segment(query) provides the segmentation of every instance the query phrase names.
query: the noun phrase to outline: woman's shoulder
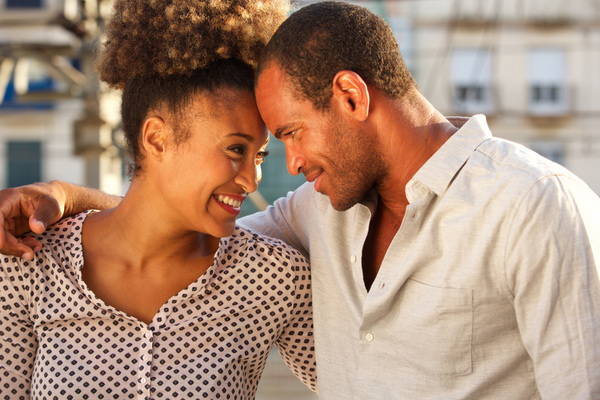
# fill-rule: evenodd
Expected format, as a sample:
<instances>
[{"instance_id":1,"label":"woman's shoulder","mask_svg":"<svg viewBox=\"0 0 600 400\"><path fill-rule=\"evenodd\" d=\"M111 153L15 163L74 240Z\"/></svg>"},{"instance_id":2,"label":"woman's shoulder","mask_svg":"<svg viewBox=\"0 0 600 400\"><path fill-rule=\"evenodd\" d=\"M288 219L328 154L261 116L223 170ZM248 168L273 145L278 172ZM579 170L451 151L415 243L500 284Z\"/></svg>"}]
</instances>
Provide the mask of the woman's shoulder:
<instances>
[{"instance_id":1,"label":"woman's shoulder","mask_svg":"<svg viewBox=\"0 0 600 400\"><path fill-rule=\"evenodd\" d=\"M76 243L81 244L81 234L84 221L88 214L93 211L89 210L73 216L62 219L54 224L49 226L42 234L29 233L25 236L30 236L35 238L40 241L42 245L46 244L51 245L68 246L72 243Z\"/></svg>"},{"instance_id":2,"label":"woman's shoulder","mask_svg":"<svg viewBox=\"0 0 600 400\"><path fill-rule=\"evenodd\" d=\"M308 265L308 260L297 250L288 244L278 239L256 233L240 226L236 226L232 235L223 239L221 243L226 251L241 250L251 259L260 257L274 262L278 262L297 266L302 265Z\"/></svg>"},{"instance_id":3,"label":"woman's shoulder","mask_svg":"<svg viewBox=\"0 0 600 400\"><path fill-rule=\"evenodd\" d=\"M41 234L29 233L20 237L30 236L38 239L42 245L42 249L34 253L34 259L31 261L16 257L8 256L0 256L0 274L7 276L13 276L8 280L17 279L23 281L29 280L38 281L43 278L62 270L69 269L71 265L75 265L82 259L81 236L81 231L85 217L90 212L85 212L71 217L65 218L50 226Z\"/></svg>"},{"instance_id":4,"label":"woman's shoulder","mask_svg":"<svg viewBox=\"0 0 600 400\"><path fill-rule=\"evenodd\" d=\"M82 237L82 231L84 220L91 211L87 211L76 215L62 219L54 224L49 226L42 234L28 233L27 236L35 237L42 245L42 249L38 251L34 254L34 263L39 266L42 265L55 265L67 266L83 260Z\"/></svg>"}]
</instances>

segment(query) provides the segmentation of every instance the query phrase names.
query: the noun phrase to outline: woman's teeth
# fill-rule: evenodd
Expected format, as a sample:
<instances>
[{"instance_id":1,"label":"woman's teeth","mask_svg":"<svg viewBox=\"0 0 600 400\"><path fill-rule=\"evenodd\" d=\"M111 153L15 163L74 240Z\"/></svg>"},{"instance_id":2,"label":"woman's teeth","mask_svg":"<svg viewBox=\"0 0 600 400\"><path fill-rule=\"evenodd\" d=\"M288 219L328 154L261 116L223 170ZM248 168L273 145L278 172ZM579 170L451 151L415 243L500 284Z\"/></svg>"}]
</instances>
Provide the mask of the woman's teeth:
<instances>
[{"instance_id":1,"label":"woman's teeth","mask_svg":"<svg viewBox=\"0 0 600 400\"><path fill-rule=\"evenodd\" d=\"M242 201L236 200L228 196L222 195L218 195L217 198L218 201L233 207L236 208L240 208L242 203Z\"/></svg>"}]
</instances>

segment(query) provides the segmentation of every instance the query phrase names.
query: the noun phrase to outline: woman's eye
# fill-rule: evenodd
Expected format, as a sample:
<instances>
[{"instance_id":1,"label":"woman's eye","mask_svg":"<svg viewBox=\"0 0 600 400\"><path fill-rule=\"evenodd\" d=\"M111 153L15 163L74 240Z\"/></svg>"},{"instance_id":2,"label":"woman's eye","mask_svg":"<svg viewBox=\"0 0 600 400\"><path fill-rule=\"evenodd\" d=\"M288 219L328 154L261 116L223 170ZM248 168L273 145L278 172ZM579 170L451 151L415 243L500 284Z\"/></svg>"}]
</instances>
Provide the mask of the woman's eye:
<instances>
[{"instance_id":1,"label":"woman's eye","mask_svg":"<svg viewBox=\"0 0 600 400\"><path fill-rule=\"evenodd\" d=\"M229 148L229 150L239 155L244 155L246 149L245 146L237 145L238 146L233 146Z\"/></svg>"},{"instance_id":2,"label":"woman's eye","mask_svg":"<svg viewBox=\"0 0 600 400\"><path fill-rule=\"evenodd\" d=\"M264 150L266 151L262 151L258 152L256 159L256 164L258 165L262 164L267 156L268 156L269 152L269 151Z\"/></svg>"}]
</instances>

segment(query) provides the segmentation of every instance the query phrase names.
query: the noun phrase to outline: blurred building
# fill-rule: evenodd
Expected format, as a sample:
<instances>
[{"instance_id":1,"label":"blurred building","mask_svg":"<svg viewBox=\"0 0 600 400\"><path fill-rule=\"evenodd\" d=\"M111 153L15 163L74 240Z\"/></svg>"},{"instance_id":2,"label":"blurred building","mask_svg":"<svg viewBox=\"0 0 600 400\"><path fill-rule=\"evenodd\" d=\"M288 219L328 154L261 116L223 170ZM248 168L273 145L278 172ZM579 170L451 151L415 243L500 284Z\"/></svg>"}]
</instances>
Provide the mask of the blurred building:
<instances>
[{"instance_id":1,"label":"blurred building","mask_svg":"<svg viewBox=\"0 0 600 400\"><path fill-rule=\"evenodd\" d=\"M109 3L98 0L0 0L0 187L16 186L41 180L59 179L100 188L112 193L120 193L123 182L120 151L114 144L114 136L119 120L117 95L101 90L92 65L92 49L101 35L103 7Z\"/></svg>"},{"instance_id":2,"label":"blurred building","mask_svg":"<svg viewBox=\"0 0 600 400\"><path fill-rule=\"evenodd\" d=\"M600 137L595 128L600 118L600 79L595 72L600 65L600 0L396 0L354 0L386 18L395 33L402 52L424 95L446 115L487 114L494 135L519 142L564 165L583 178L595 191L600 193L600 179L595 172L600 166ZM110 192L122 193L128 184L121 167L122 153L118 148L119 97L99 86L92 64L93 49L100 37L103 17L111 0L0 0L0 184L0 188L40 180L60 179L102 188ZM261 194L268 203L302 183L302 177L291 178L283 167L284 148L273 141L270 157L265 165ZM261 207L259 198L256 204L247 204L243 211L246 215ZM303 0L298 7L315 1Z\"/></svg>"}]
</instances>

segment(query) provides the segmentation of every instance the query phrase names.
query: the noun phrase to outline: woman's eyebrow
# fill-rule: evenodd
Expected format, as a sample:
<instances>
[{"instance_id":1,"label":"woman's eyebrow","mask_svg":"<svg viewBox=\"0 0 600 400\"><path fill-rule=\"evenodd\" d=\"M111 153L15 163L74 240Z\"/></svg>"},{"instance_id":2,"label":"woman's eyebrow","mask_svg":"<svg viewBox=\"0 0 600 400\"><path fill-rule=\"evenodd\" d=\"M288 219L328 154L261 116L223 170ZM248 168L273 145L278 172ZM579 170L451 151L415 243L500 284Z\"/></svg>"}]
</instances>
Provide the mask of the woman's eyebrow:
<instances>
[{"instance_id":1,"label":"woman's eyebrow","mask_svg":"<svg viewBox=\"0 0 600 400\"><path fill-rule=\"evenodd\" d=\"M228 136L235 136L243 138L250 142L252 142L255 140L253 135L252 137L252 135L241 132L234 132L227 135Z\"/></svg>"}]
</instances>

